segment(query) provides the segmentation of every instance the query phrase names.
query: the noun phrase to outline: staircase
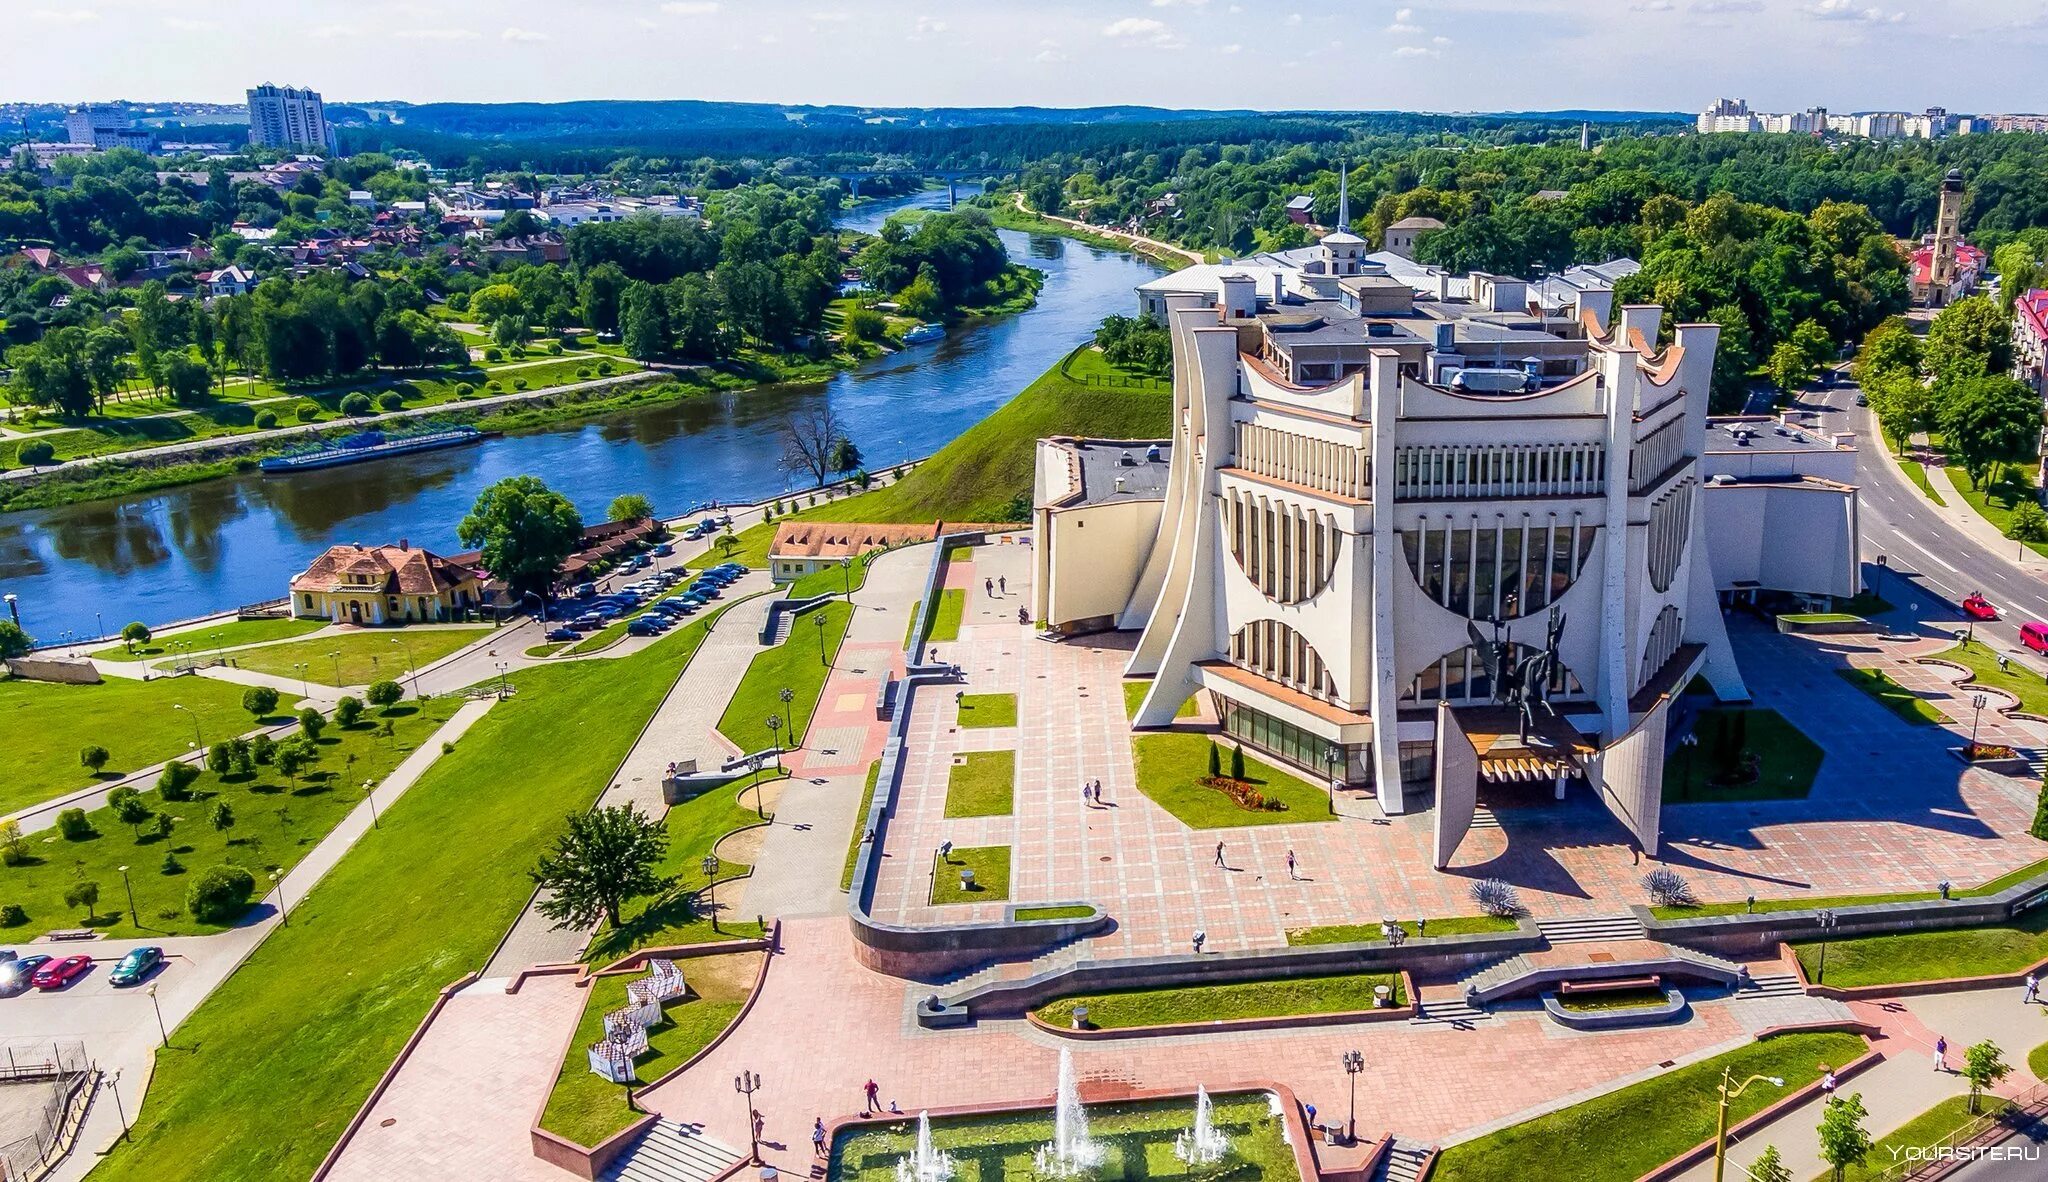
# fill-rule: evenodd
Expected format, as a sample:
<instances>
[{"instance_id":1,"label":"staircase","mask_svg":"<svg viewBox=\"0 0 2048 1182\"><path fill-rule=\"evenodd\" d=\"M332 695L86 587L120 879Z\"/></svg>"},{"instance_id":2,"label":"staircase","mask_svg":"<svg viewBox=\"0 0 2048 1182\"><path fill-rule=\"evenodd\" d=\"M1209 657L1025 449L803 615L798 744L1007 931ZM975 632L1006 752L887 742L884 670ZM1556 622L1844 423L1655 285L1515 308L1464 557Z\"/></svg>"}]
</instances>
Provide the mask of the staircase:
<instances>
[{"instance_id":1,"label":"staircase","mask_svg":"<svg viewBox=\"0 0 2048 1182\"><path fill-rule=\"evenodd\" d=\"M1535 965L1524 955L1518 953L1496 964L1462 978L1459 983L1468 999L1477 991L1485 990L1508 982L1535 971Z\"/></svg>"},{"instance_id":2,"label":"staircase","mask_svg":"<svg viewBox=\"0 0 2048 1182\"><path fill-rule=\"evenodd\" d=\"M1539 920L1538 927L1551 945L1646 939L1647 933L1641 922L1632 914L1617 916Z\"/></svg>"},{"instance_id":3,"label":"staircase","mask_svg":"<svg viewBox=\"0 0 2048 1182\"><path fill-rule=\"evenodd\" d=\"M785 611L777 613L773 635L769 643L769 647L778 646L787 640L792 630L795 617L793 613Z\"/></svg>"},{"instance_id":4,"label":"staircase","mask_svg":"<svg viewBox=\"0 0 2048 1182\"><path fill-rule=\"evenodd\" d=\"M1491 830L1500 830L1502 826L1498 818L1491 808L1482 802L1474 805L1473 817L1470 826L1470 831Z\"/></svg>"},{"instance_id":5,"label":"staircase","mask_svg":"<svg viewBox=\"0 0 2048 1182\"><path fill-rule=\"evenodd\" d=\"M1749 978L1747 966L1707 953L1689 948L1674 945L1668 947L1668 953L1674 958L1694 966L1706 977L1719 978L1738 986Z\"/></svg>"},{"instance_id":6,"label":"staircase","mask_svg":"<svg viewBox=\"0 0 2048 1182\"><path fill-rule=\"evenodd\" d=\"M1460 996L1419 1001L1417 1014L1410 1021L1410 1025L1422 1026L1431 1025L1447 1025L1457 1029L1469 1029L1478 1023L1492 1020L1492 1016L1487 1012L1472 1006L1464 997Z\"/></svg>"},{"instance_id":7,"label":"staircase","mask_svg":"<svg viewBox=\"0 0 2048 1182\"><path fill-rule=\"evenodd\" d=\"M1774 973L1760 976L1753 976L1744 982L1736 992L1736 996L1747 999L1788 996L1805 996L1805 989L1796 976L1789 973Z\"/></svg>"},{"instance_id":8,"label":"staircase","mask_svg":"<svg viewBox=\"0 0 2048 1182\"><path fill-rule=\"evenodd\" d=\"M741 1162L742 1155L705 1136L694 1128L663 1117L600 1175L600 1182L707 1182Z\"/></svg>"},{"instance_id":9,"label":"staircase","mask_svg":"<svg viewBox=\"0 0 2048 1182\"><path fill-rule=\"evenodd\" d=\"M1384 1155L1374 1173L1372 1182L1415 1182L1430 1151L1428 1147L1419 1143L1396 1137L1392 1142L1389 1152Z\"/></svg>"}]
</instances>

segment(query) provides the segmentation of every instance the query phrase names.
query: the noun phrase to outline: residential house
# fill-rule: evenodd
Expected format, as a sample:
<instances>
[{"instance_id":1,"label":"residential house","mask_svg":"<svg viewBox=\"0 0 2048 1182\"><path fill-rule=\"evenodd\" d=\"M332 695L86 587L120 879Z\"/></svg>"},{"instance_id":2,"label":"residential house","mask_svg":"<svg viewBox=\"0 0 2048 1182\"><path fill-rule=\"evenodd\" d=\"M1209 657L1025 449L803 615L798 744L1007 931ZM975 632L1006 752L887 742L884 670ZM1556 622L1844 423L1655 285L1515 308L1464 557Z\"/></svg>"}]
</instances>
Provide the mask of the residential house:
<instances>
[{"instance_id":1,"label":"residential house","mask_svg":"<svg viewBox=\"0 0 2048 1182\"><path fill-rule=\"evenodd\" d=\"M1296 225L1308 225L1312 223L1314 197L1308 194L1302 194L1292 198L1286 203L1285 212L1290 222Z\"/></svg>"},{"instance_id":2,"label":"residential house","mask_svg":"<svg viewBox=\"0 0 2048 1182\"><path fill-rule=\"evenodd\" d=\"M425 550L413 550L403 538L396 546L333 545L289 582L292 615L360 625L457 620L481 605L481 585L477 571Z\"/></svg>"},{"instance_id":3,"label":"residential house","mask_svg":"<svg viewBox=\"0 0 2048 1182\"><path fill-rule=\"evenodd\" d=\"M2015 299L2012 338L2015 376L2026 382L2041 396L2048 399L2048 289L2035 288L2021 294Z\"/></svg>"}]
</instances>

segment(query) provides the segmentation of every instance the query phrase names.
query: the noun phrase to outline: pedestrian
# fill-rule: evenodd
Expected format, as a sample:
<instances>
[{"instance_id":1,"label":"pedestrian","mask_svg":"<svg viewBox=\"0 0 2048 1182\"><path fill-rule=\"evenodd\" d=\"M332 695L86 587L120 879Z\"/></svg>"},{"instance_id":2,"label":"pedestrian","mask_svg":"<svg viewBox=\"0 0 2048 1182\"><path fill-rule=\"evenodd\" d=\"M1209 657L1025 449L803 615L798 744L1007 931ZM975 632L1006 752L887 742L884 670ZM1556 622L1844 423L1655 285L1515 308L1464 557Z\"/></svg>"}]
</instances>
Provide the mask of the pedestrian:
<instances>
[{"instance_id":1,"label":"pedestrian","mask_svg":"<svg viewBox=\"0 0 2048 1182\"><path fill-rule=\"evenodd\" d=\"M2024 986L2023 1002L2027 1004L2037 1003L2039 999L2037 978L2032 972L2025 977Z\"/></svg>"},{"instance_id":2,"label":"pedestrian","mask_svg":"<svg viewBox=\"0 0 2048 1182\"><path fill-rule=\"evenodd\" d=\"M765 1118L761 1113L755 1112L753 1119L753 1138L757 1143L761 1140L765 1125Z\"/></svg>"},{"instance_id":3,"label":"pedestrian","mask_svg":"<svg viewBox=\"0 0 2048 1182\"><path fill-rule=\"evenodd\" d=\"M1194 953L1200 954L1206 941L1206 932L1203 930L1198 930L1192 934L1192 945Z\"/></svg>"},{"instance_id":4,"label":"pedestrian","mask_svg":"<svg viewBox=\"0 0 2048 1182\"><path fill-rule=\"evenodd\" d=\"M992 579L985 577L984 581L985 589L985 595L993 597L995 592L994 583Z\"/></svg>"},{"instance_id":5,"label":"pedestrian","mask_svg":"<svg viewBox=\"0 0 2048 1182\"><path fill-rule=\"evenodd\" d=\"M1938 1036L1933 1053L1934 1069L1939 1072L1947 1071L1945 1059L1947 1045L1945 1037Z\"/></svg>"},{"instance_id":6,"label":"pedestrian","mask_svg":"<svg viewBox=\"0 0 2048 1182\"><path fill-rule=\"evenodd\" d=\"M1092 807L1092 782L1084 779L1082 792L1084 807Z\"/></svg>"},{"instance_id":7,"label":"pedestrian","mask_svg":"<svg viewBox=\"0 0 2048 1182\"><path fill-rule=\"evenodd\" d=\"M999 576L997 580L998 588L1001 594L1007 595L1006 577Z\"/></svg>"},{"instance_id":8,"label":"pedestrian","mask_svg":"<svg viewBox=\"0 0 2048 1182\"><path fill-rule=\"evenodd\" d=\"M891 1114L897 1115L901 1115L901 1110L896 1100L892 1098L888 1109Z\"/></svg>"},{"instance_id":9,"label":"pedestrian","mask_svg":"<svg viewBox=\"0 0 2048 1182\"><path fill-rule=\"evenodd\" d=\"M1820 1085L1824 1095L1832 1095L1837 1085L1837 1078L1832 1069L1824 1067L1824 1074Z\"/></svg>"},{"instance_id":10,"label":"pedestrian","mask_svg":"<svg viewBox=\"0 0 2048 1182\"><path fill-rule=\"evenodd\" d=\"M1216 844L1215 851L1214 864L1219 867L1228 867L1225 858L1225 843L1220 841Z\"/></svg>"},{"instance_id":11,"label":"pedestrian","mask_svg":"<svg viewBox=\"0 0 2048 1182\"><path fill-rule=\"evenodd\" d=\"M943 863L950 861L950 855L954 847L952 841L949 840L942 842L938 850L940 861Z\"/></svg>"},{"instance_id":12,"label":"pedestrian","mask_svg":"<svg viewBox=\"0 0 2048 1182\"><path fill-rule=\"evenodd\" d=\"M1295 852L1291 848L1286 851L1286 864L1289 880L1298 882L1297 865L1297 860Z\"/></svg>"},{"instance_id":13,"label":"pedestrian","mask_svg":"<svg viewBox=\"0 0 2048 1182\"><path fill-rule=\"evenodd\" d=\"M1426 935L1426 928L1427 918L1419 918L1416 922L1417 936L1421 937Z\"/></svg>"},{"instance_id":14,"label":"pedestrian","mask_svg":"<svg viewBox=\"0 0 2048 1182\"><path fill-rule=\"evenodd\" d=\"M826 1130L820 1115L815 1121L811 1136L815 1155L821 1157L826 1156Z\"/></svg>"},{"instance_id":15,"label":"pedestrian","mask_svg":"<svg viewBox=\"0 0 2048 1182\"><path fill-rule=\"evenodd\" d=\"M865 1103L862 1115L870 1114L879 1108L879 1087L877 1082L871 1078L866 1084L864 1089Z\"/></svg>"},{"instance_id":16,"label":"pedestrian","mask_svg":"<svg viewBox=\"0 0 2048 1182\"><path fill-rule=\"evenodd\" d=\"M1950 899L1952 886L1949 880L1943 878L1938 885L1940 897L1944 902Z\"/></svg>"},{"instance_id":17,"label":"pedestrian","mask_svg":"<svg viewBox=\"0 0 2048 1182\"><path fill-rule=\"evenodd\" d=\"M1092 794L1094 802L1098 807L1102 804L1102 784L1099 777L1092 782Z\"/></svg>"},{"instance_id":18,"label":"pedestrian","mask_svg":"<svg viewBox=\"0 0 2048 1182\"><path fill-rule=\"evenodd\" d=\"M1306 1122L1308 1127L1313 1131L1317 1126L1317 1107L1311 1103L1304 1102L1304 1108L1306 1116Z\"/></svg>"}]
</instances>

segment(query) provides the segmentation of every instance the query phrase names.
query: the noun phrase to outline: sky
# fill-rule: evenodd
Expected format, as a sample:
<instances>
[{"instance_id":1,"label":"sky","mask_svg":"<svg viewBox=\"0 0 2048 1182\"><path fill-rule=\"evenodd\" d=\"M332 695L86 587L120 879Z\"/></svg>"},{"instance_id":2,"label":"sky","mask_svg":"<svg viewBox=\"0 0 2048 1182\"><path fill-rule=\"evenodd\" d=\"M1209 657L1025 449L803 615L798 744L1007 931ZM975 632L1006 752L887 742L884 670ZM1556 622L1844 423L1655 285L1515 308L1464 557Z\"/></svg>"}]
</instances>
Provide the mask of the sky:
<instances>
[{"instance_id":1,"label":"sky","mask_svg":"<svg viewBox=\"0 0 2048 1182\"><path fill-rule=\"evenodd\" d=\"M265 81L314 87L331 102L528 101L665 98L890 106L1151 105L1187 108L1477 110L1631 109L1697 111L1722 95L1747 98L1754 109L2038 110L2047 105L2038 68L2048 55L2048 0L980 0L297 0L0 0L0 45L14 46L0 72L0 101L240 101L244 88Z\"/></svg>"}]
</instances>

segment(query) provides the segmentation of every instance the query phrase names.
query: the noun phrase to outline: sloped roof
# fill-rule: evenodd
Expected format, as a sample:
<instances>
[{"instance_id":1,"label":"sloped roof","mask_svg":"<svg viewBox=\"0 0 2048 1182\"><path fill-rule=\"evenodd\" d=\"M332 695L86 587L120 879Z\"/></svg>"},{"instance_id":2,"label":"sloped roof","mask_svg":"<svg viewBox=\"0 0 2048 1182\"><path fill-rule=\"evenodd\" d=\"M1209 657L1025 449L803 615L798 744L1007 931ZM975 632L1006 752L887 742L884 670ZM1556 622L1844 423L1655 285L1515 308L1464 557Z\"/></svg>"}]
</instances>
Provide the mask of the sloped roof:
<instances>
[{"instance_id":1,"label":"sloped roof","mask_svg":"<svg viewBox=\"0 0 2048 1182\"><path fill-rule=\"evenodd\" d=\"M769 552L771 558L852 558L868 551L936 540L942 533L1011 530L1024 528L1016 523L955 523L881 524L799 521L785 521L779 525Z\"/></svg>"},{"instance_id":2,"label":"sloped roof","mask_svg":"<svg viewBox=\"0 0 2048 1182\"><path fill-rule=\"evenodd\" d=\"M475 573L429 551L415 549L402 542L396 546L334 545L314 560L306 570L293 578L289 588L294 592L363 588L362 576L368 576L375 591L388 594L429 595L476 580Z\"/></svg>"}]
</instances>

